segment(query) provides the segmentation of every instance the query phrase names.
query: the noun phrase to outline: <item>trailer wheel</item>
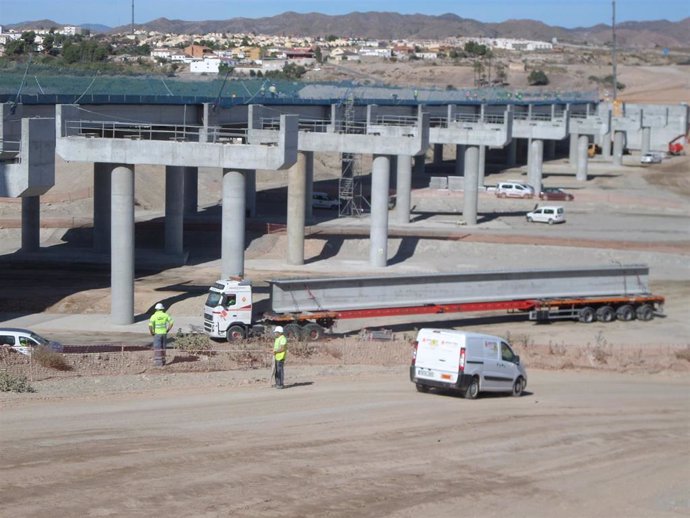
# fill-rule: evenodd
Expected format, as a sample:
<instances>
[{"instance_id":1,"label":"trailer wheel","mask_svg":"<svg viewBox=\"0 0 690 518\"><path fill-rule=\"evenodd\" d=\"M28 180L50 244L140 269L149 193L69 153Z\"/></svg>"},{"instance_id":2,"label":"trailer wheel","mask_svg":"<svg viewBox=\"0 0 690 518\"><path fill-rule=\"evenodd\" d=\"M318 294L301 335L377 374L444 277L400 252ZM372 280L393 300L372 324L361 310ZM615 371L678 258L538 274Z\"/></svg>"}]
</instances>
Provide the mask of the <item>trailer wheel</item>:
<instances>
[{"instance_id":1,"label":"trailer wheel","mask_svg":"<svg viewBox=\"0 0 690 518\"><path fill-rule=\"evenodd\" d=\"M294 323L284 325L284 334L288 340L295 340L299 341L302 337L301 329L299 325Z\"/></svg>"},{"instance_id":2,"label":"trailer wheel","mask_svg":"<svg viewBox=\"0 0 690 518\"><path fill-rule=\"evenodd\" d=\"M243 340L245 337L245 330L242 326L238 325L232 325L227 329L226 336L228 342L233 342Z\"/></svg>"},{"instance_id":3,"label":"trailer wheel","mask_svg":"<svg viewBox=\"0 0 690 518\"><path fill-rule=\"evenodd\" d=\"M648 321L653 319L654 315L654 311L652 307L648 304L642 304L637 308L636 313L637 319L644 321Z\"/></svg>"},{"instance_id":4,"label":"trailer wheel","mask_svg":"<svg viewBox=\"0 0 690 518\"><path fill-rule=\"evenodd\" d=\"M315 323L308 323L303 327L302 332L302 337L307 341L316 341L322 339L324 335L324 329L319 325Z\"/></svg>"},{"instance_id":5,"label":"trailer wheel","mask_svg":"<svg viewBox=\"0 0 690 518\"><path fill-rule=\"evenodd\" d=\"M592 323L595 319L595 312L593 308L589 306L584 306L579 312L578 318L580 322L585 323Z\"/></svg>"},{"instance_id":6,"label":"trailer wheel","mask_svg":"<svg viewBox=\"0 0 690 518\"><path fill-rule=\"evenodd\" d=\"M429 391L429 387L425 385L418 383L416 383L416 390L419 392L424 393L428 393Z\"/></svg>"},{"instance_id":7,"label":"trailer wheel","mask_svg":"<svg viewBox=\"0 0 690 518\"><path fill-rule=\"evenodd\" d=\"M596 311L596 319L601 322L610 322L614 320L616 315L612 307L607 305L599 307Z\"/></svg>"},{"instance_id":8,"label":"trailer wheel","mask_svg":"<svg viewBox=\"0 0 690 518\"><path fill-rule=\"evenodd\" d=\"M635 319L635 309L630 305L626 304L617 308L616 312L616 316L618 320L623 321L631 321Z\"/></svg>"},{"instance_id":9,"label":"trailer wheel","mask_svg":"<svg viewBox=\"0 0 690 518\"><path fill-rule=\"evenodd\" d=\"M521 397L525 387L525 383L523 378L522 377L518 377L514 383L513 386L512 391L511 393L513 397Z\"/></svg>"},{"instance_id":10,"label":"trailer wheel","mask_svg":"<svg viewBox=\"0 0 690 518\"><path fill-rule=\"evenodd\" d=\"M464 396L465 399L471 399L473 400L477 398L479 393L479 378L475 376L472 379L469 385L465 391Z\"/></svg>"}]
</instances>

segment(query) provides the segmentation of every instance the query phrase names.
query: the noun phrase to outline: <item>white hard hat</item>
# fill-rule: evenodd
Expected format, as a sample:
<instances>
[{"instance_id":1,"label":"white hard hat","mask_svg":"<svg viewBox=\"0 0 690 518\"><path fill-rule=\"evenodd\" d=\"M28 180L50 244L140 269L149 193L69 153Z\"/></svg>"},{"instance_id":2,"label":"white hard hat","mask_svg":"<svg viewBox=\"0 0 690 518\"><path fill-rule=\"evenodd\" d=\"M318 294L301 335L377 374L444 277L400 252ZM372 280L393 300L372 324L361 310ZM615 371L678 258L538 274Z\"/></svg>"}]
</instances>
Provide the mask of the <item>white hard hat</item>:
<instances>
[{"instance_id":1,"label":"white hard hat","mask_svg":"<svg viewBox=\"0 0 690 518\"><path fill-rule=\"evenodd\" d=\"M283 333L284 331L282 326L276 326L274 329L274 333Z\"/></svg>"},{"instance_id":2,"label":"white hard hat","mask_svg":"<svg viewBox=\"0 0 690 518\"><path fill-rule=\"evenodd\" d=\"M165 309L163 304L159 302L159 303L156 304L155 307L156 310L163 310Z\"/></svg>"}]
</instances>

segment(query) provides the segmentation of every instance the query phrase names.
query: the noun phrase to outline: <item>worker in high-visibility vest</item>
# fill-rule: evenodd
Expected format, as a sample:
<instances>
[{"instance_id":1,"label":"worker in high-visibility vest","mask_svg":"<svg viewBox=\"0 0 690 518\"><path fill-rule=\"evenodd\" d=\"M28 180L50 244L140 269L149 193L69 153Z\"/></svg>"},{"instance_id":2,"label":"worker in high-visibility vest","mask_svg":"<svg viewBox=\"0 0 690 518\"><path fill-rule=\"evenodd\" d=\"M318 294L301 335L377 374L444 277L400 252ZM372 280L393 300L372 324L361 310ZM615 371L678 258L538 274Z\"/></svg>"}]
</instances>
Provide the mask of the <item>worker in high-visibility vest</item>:
<instances>
[{"instance_id":1,"label":"worker in high-visibility vest","mask_svg":"<svg viewBox=\"0 0 690 518\"><path fill-rule=\"evenodd\" d=\"M150 317L149 324L149 329L150 333L154 338L153 342L154 356L154 366L165 366L165 354L167 342L167 333L172 329L174 321L165 311L164 305L158 302L155 306L155 313Z\"/></svg>"},{"instance_id":2,"label":"worker in high-visibility vest","mask_svg":"<svg viewBox=\"0 0 690 518\"><path fill-rule=\"evenodd\" d=\"M284 389L284 365L287 349L287 340L282 326L276 326L274 330L276 337L274 341L274 346L273 350L275 363L275 381L277 389Z\"/></svg>"}]
</instances>

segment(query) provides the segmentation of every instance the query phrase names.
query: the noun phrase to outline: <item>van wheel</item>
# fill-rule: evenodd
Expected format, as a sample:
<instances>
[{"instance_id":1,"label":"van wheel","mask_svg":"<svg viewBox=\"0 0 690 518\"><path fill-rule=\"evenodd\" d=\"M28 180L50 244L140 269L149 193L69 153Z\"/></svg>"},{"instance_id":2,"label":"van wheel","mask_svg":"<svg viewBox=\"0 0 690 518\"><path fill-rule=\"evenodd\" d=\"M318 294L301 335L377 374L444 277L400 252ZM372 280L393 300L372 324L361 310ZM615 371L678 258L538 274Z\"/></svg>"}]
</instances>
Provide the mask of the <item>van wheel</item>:
<instances>
[{"instance_id":1,"label":"van wheel","mask_svg":"<svg viewBox=\"0 0 690 518\"><path fill-rule=\"evenodd\" d=\"M550 218L548 221L549 226L550 225L553 225L554 224L554 220Z\"/></svg>"},{"instance_id":2,"label":"van wheel","mask_svg":"<svg viewBox=\"0 0 690 518\"><path fill-rule=\"evenodd\" d=\"M533 221L532 217L528 216L527 219L528 222L530 223L534 222Z\"/></svg>"},{"instance_id":3,"label":"van wheel","mask_svg":"<svg viewBox=\"0 0 690 518\"><path fill-rule=\"evenodd\" d=\"M512 392L512 396L515 397L521 397L524 390L525 384L524 380L522 377L518 377L514 383L513 385Z\"/></svg>"},{"instance_id":4,"label":"van wheel","mask_svg":"<svg viewBox=\"0 0 690 518\"><path fill-rule=\"evenodd\" d=\"M593 308L588 306L584 306L579 312L578 318L580 322L585 323L592 323L595 319L595 312Z\"/></svg>"},{"instance_id":5,"label":"van wheel","mask_svg":"<svg viewBox=\"0 0 690 518\"><path fill-rule=\"evenodd\" d=\"M499 198L505 198L506 196L506 194L502 192L500 192L495 195Z\"/></svg>"},{"instance_id":6,"label":"van wheel","mask_svg":"<svg viewBox=\"0 0 690 518\"><path fill-rule=\"evenodd\" d=\"M479 393L479 381L478 377L473 377L471 381L464 394L465 399L476 399Z\"/></svg>"},{"instance_id":7,"label":"van wheel","mask_svg":"<svg viewBox=\"0 0 690 518\"><path fill-rule=\"evenodd\" d=\"M429 387L425 385L418 383L416 385L416 390L419 392L424 393L428 393L429 391Z\"/></svg>"}]
</instances>

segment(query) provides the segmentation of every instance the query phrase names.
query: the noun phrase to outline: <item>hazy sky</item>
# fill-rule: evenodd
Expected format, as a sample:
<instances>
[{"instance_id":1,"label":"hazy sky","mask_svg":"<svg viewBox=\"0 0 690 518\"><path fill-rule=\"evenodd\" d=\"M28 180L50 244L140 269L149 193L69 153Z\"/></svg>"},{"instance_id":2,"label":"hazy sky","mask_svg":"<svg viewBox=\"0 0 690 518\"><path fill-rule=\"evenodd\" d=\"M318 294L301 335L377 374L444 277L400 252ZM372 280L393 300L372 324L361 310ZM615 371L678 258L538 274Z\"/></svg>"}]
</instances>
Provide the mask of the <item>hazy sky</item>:
<instances>
[{"instance_id":1,"label":"hazy sky","mask_svg":"<svg viewBox=\"0 0 690 518\"><path fill-rule=\"evenodd\" d=\"M258 18L276 15L287 11L344 14L355 11L393 11L405 14L418 13L432 15L448 13L485 22L496 22L518 18L540 20L548 24L567 27L588 26L611 22L612 0L602 0L402 0L379 2L356 0L292 0L288 1L264 0L135 0L135 23L144 23L161 17L184 20L220 20L238 17ZM113 27L130 24L132 0L0 0L0 25L34 20L49 19L61 24L97 23ZM675 22L690 15L690 0L616 0L617 21L668 19Z\"/></svg>"}]
</instances>

